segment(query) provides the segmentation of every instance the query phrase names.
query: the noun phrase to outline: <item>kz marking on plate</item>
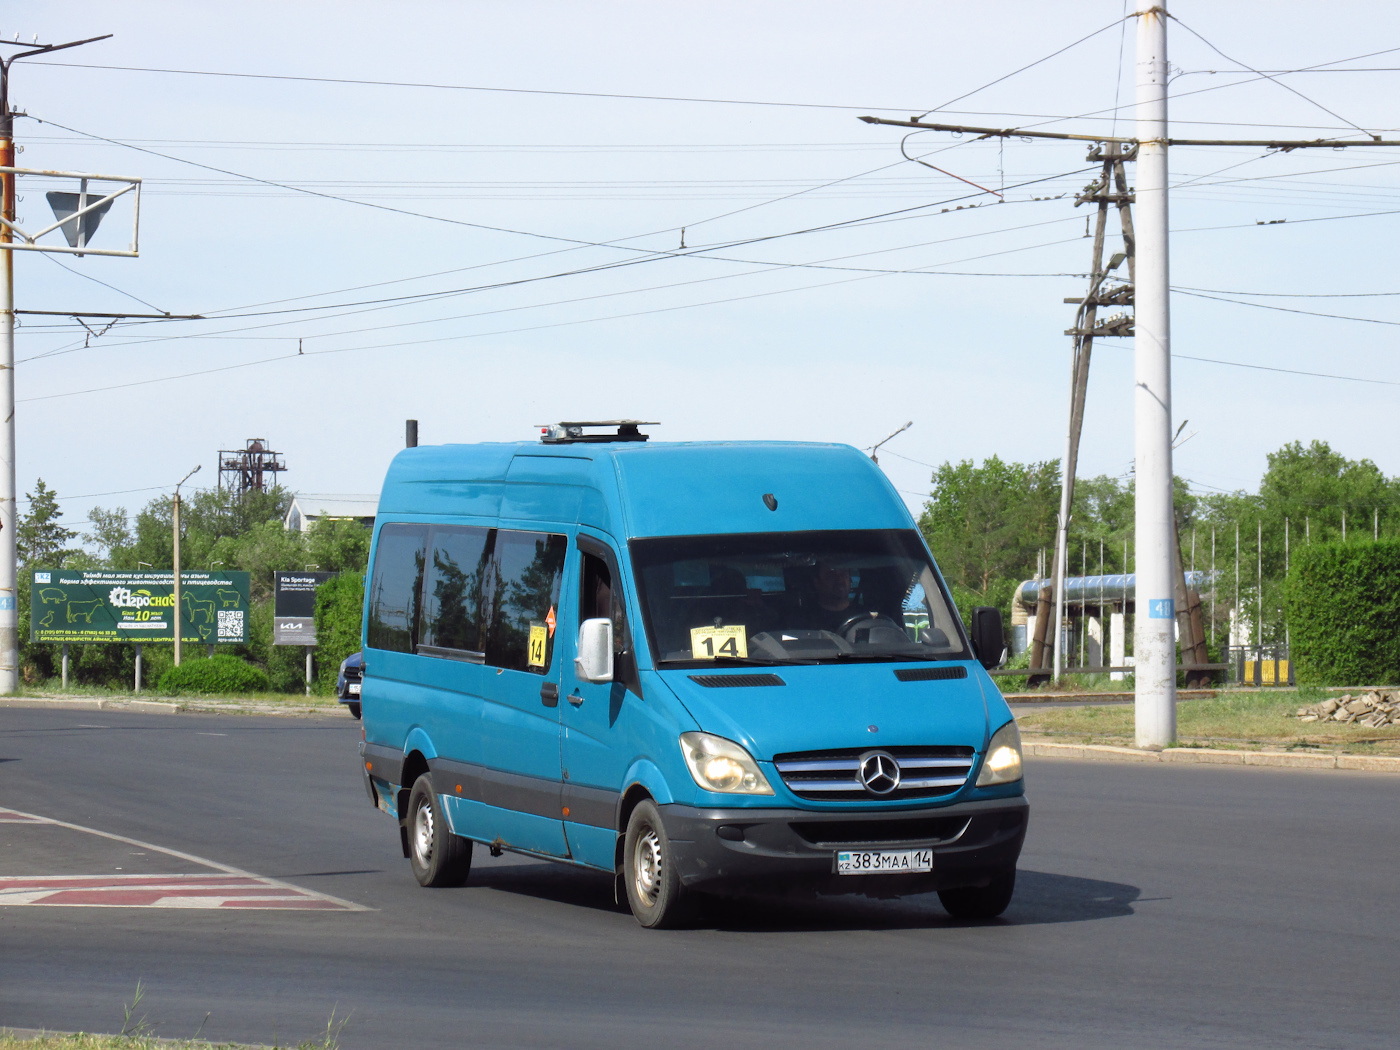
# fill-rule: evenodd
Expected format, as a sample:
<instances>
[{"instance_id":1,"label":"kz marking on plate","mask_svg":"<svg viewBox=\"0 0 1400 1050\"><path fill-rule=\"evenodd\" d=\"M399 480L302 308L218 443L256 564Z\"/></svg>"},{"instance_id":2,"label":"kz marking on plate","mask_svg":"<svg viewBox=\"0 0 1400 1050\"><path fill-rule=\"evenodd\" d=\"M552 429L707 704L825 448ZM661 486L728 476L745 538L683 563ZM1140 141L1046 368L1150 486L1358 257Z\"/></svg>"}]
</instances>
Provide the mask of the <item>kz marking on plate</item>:
<instances>
[{"instance_id":1,"label":"kz marking on plate","mask_svg":"<svg viewBox=\"0 0 1400 1050\"><path fill-rule=\"evenodd\" d=\"M692 659L713 659L717 657L748 658L745 625L729 625L718 627L699 627L690 629Z\"/></svg>"},{"instance_id":2,"label":"kz marking on plate","mask_svg":"<svg viewBox=\"0 0 1400 1050\"><path fill-rule=\"evenodd\" d=\"M930 849L903 850L838 851L836 855L836 870L838 875L862 875L886 873L927 873L933 871L933 855Z\"/></svg>"},{"instance_id":3,"label":"kz marking on plate","mask_svg":"<svg viewBox=\"0 0 1400 1050\"><path fill-rule=\"evenodd\" d=\"M361 692L361 683L348 683L348 692L352 695L359 695Z\"/></svg>"}]
</instances>

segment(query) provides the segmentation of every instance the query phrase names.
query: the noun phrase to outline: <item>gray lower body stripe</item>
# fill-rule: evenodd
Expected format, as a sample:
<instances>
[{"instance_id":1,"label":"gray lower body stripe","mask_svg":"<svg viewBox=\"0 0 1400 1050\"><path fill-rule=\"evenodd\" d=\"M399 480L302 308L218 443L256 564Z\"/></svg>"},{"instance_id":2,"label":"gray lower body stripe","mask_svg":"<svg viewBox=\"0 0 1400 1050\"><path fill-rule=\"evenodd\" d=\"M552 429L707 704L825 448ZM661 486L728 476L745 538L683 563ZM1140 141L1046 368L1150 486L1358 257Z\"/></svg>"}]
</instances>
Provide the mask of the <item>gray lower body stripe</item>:
<instances>
[{"instance_id":1,"label":"gray lower body stripe","mask_svg":"<svg viewBox=\"0 0 1400 1050\"><path fill-rule=\"evenodd\" d=\"M562 793L562 805L569 808L568 822L612 829L616 828L618 807L621 797L619 792L600 788L582 786L565 781Z\"/></svg>"},{"instance_id":2,"label":"gray lower body stripe","mask_svg":"<svg viewBox=\"0 0 1400 1050\"><path fill-rule=\"evenodd\" d=\"M558 820L606 828L614 828L620 792L497 770L477 764L434 758L430 763L435 791L444 796L466 798L488 805ZM563 815L564 806L570 810L567 819Z\"/></svg>"}]
</instances>

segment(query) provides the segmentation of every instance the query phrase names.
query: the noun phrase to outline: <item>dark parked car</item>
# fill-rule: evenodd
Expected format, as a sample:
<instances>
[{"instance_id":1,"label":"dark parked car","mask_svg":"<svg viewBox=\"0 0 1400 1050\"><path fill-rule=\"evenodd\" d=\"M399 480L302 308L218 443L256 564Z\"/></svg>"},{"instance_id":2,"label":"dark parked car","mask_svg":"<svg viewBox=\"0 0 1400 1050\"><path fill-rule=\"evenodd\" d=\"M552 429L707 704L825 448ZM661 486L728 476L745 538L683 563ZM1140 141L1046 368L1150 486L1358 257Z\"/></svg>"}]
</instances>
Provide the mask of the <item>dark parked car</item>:
<instances>
[{"instance_id":1,"label":"dark parked car","mask_svg":"<svg viewBox=\"0 0 1400 1050\"><path fill-rule=\"evenodd\" d=\"M363 671L363 653L357 652L347 657L340 665L337 682L337 694L341 703L346 704L352 717L359 719L361 715L361 705L360 700Z\"/></svg>"}]
</instances>

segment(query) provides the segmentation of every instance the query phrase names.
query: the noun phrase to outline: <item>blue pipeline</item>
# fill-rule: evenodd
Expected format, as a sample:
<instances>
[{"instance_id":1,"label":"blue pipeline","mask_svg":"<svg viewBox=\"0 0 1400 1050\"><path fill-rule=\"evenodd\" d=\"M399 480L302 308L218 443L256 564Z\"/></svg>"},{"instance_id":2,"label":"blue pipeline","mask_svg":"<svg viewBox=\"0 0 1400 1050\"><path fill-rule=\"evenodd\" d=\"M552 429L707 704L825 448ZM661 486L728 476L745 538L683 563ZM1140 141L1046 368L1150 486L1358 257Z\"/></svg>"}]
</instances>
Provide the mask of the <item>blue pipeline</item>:
<instances>
[{"instance_id":1,"label":"blue pipeline","mask_svg":"<svg viewBox=\"0 0 1400 1050\"><path fill-rule=\"evenodd\" d=\"M1135 574L1065 577L1065 599L1068 603L1133 601L1135 593ZM1028 580L1019 585L1016 594L1022 605L1033 606L1037 603L1040 588L1051 584L1049 580ZM1188 571L1185 575L1188 588L1199 591L1209 585L1211 573L1205 571Z\"/></svg>"}]
</instances>

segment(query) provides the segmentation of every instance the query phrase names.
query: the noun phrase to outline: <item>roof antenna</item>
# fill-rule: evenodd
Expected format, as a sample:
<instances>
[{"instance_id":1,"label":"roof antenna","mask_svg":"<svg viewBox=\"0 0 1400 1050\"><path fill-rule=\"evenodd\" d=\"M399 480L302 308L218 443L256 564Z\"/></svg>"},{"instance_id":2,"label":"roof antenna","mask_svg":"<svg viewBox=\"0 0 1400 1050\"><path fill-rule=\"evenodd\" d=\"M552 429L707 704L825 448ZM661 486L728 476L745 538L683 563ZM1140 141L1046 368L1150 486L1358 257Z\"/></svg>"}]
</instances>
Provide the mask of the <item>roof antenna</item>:
<instances>
[{"instance_id":1,"label":"roof antenna","mask_svg":"<svg viewBox=\"0 0 1400 1050\"><path fill-rule=\"evenodd\" d=\"M878 450L881 446L911 427L914 421L910 421L905 424L890 434L871 448L871 457L872 461L878 464L878 458L877 454Z\"/></svg>"},{"instance_id":2,"label":"roof antenna","mask_svg":"<svg viewBox=\"0 0 1400 1050\"><path fill-rule=\"evenodd\" d=\"M680 244L679 249L685 249L686 247L684 238L685 236L685 227L681 228Z\"/></svg>"}]
</instances>

